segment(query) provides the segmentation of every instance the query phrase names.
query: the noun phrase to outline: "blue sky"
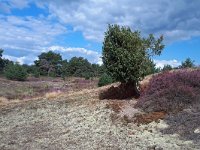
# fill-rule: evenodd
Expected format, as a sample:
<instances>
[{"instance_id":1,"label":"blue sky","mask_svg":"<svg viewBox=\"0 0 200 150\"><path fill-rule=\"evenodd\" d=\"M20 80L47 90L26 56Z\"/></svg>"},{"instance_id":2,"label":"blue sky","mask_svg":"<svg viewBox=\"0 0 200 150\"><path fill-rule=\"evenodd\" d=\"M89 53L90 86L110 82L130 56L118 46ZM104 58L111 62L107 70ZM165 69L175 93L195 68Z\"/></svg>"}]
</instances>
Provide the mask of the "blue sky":
<instances>
[{"instance_id":1,"label":"blue sky","mask_svg":"<svg viewBox=\"0 0 200 150\"><path fill-rule=\"evenodd\" d=\"M87 58L90 62L101 64L101 55L103 38L108 24L115 24L130 26L132 30L140 30L144 37L152 32L155 36L164 35L165 40L164 42L166 46L161 56L153 58L158 67L167 64L174 66L180 65L182 61L189 57L194 60L196 64L200 64L200 0L145 0L141 1L137 0L109 0L55 0L0 0L0 48L4 49L4 57L22 63L31 64L41 52L45 52L51 50L61 53L64 59L69 59L74 56L81 56Z\"/></svg>"}]
</instances>

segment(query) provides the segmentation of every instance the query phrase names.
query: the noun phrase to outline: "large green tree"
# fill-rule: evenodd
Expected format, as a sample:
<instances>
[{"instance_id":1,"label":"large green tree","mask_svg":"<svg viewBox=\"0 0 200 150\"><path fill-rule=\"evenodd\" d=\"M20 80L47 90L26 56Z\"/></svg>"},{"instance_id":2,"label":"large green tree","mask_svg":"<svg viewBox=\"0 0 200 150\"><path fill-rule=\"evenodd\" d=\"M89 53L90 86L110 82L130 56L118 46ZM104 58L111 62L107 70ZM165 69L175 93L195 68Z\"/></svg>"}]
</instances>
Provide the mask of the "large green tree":
<instances>
[{"instance_id":1,"label":"large green tree","mask_svg":"<svg viewBox=\"0 0 200 150\"><path fill-rule=\"evenodd\" d=\"M92 68L91 64L88 60L83 58L84 57L74 57L72 58L71 58L68 64L69 73L71 76L80 77L85 77L92 76Z\"/></svg>"},{"instance_id":2,"label":"large green tree","mask_svg":"<svg viewBox=\"0 0 200 150\"><path fill-rule=\"evenodd\" d=\"M105 32L105 36L103 44L103 55L102 59L106 69L108 72L116 81L120 81L121 83L130 84L136 87L139 81L146 75L148 70L147 70L150 60L153 55L160 55L162 50L163 50L164 46L162 43L163 39L163 36L161 36L157 39L151 34L147 37L142 37L140 32L138 31L134 31L134 32L128 27L123 26L121 27L118 25L109 25L107 31Z\"/></svg>"},{"instance_id":3,"label":"large green tree","mask_svg":"<svg viewBox=\"0 0 200 150\"><path fill-rule=\"evenodd\" d=\"M52 51L48 51L50 52L45 52L39 55L38 57L39 59L35 61L35 64L38 68L39 66L40 71L42 75L55 76L59 76L61 75L60 72L62 64L62 56L59 54Z\"/></svg>"}]
</instances>

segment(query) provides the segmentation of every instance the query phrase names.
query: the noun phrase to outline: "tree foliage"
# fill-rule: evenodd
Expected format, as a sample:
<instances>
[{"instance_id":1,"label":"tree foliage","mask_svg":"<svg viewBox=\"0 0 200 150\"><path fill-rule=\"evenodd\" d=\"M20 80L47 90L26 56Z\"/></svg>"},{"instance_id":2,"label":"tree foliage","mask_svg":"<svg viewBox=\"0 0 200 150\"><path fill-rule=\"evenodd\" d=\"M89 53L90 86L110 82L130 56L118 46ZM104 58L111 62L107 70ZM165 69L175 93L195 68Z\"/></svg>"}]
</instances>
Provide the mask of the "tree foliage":
<instances>
[{"instance_id":1,"label":"tree foliage","mask_svg":"<svg viewBox=\"0 0 200 150\"><path fill-rule=\"evenodd\" d=\"M28 75L26 69L21 65L17 63L13 64L11 64L7 65L4 71L4 73L6 77L7 78L11 80L24 81L27 79Z\"/></svg>"},{"instance_id":2,"label":"tree foliage","mask_svg":"<svg viewBox=\"0 0 200 150\"><path fill-rule=\"evenodd\" d=\"M80 77L84 77L93 76L92 73L92 66L90 62L88 60L83 58L84 57L73 57L69 62L68 66L69 72L71 76Z\"/></svg>"},{"instance_id":3,"label":"tree foliage","mask_svg":"<svg viewBox=\"0 0 200 150\"><path fill-rule=\"evenodd\" d=\"M2 73L5 67L10 64L13 64L13 62L7 59L3 58L2 58L4 50L2 49L0 49L0 73Z\"/></svg>"},{"instance_id":4,"label":"tree foliage","mask_svg":"<svg viewBox=\"0 0 200 150\"><path fill-rule=\"evenodd\" d=\"M181 68L191 68L195 67L194 62L194 61L189 58L188 58L184 61L183 61L180 67Z\"/></svg>"},{"instance_id":5,"label":"tree foliage","mask_svg":"<svg viewBox=\"0 0 200 150\"><path fill-rule=\"evenodd\" d=\"M99 87L107 85L113 83L114 80L113 80L111 76L110 76L106 73L102 74L102 75L99 80L98 85Z\"/></svg>"},{"instance_id":6,"label":"tree foliage","mask_svg":"<svg viewBox=\"0 0 200 150\"><path fill-rule=\"evenodd\" d=\"M105 33L105 36L103 44L103 57L102 57L104 65L108 72L116 81L120 81L122 83L132 83L136 84L147 74L147 72L152 69L147 69L149 64L151 64L150 60L151 56L156 55L160 55L162 50L163 50L164 46L162 43L163 39L163 36L161 36L157 39L151 34L146 38L142 37L140 32L138 31L134 31L134 32L128 27L123 27L125 26L120 27L119 25L110 25L109 24L108 29Z\"/></svg>"},{"instance_id":7,"label":"tree foliage","mask_svg":"<svg viewBox=\"0 0 200 150\"><path fill-rule=\"evenodd\" d=\"M166 66L165 64L162 70L163 71L169 71L173 69L171 65L167 64Z\"/></svg>"},{"instance_id":8,"label":"tree foliage","mask_svg":"<svg viewBox=\"0 0 200 150\"><path fill-rule=\"evenodd\" d=\"M39 68L35 65L30 65L24 64L23 66L27 71L28 74L37 78L40 77L40 72Z\"/></svg>"},{"instance_id":9,"label":"tree foliage","mask_svg":"<svg viewBox=\"0 0 200 150\"><path fill-rule=\"evenodd\" d=\"M38 57L39 59L35 61L35 64L38 68L39 66L40 71L42 75L53 76L58 76L60 75L59 71L61 68L62 60L62 56L59 54L52 52L54 51L48 51L50 52L45 52L39 55Z\"/></svg>"},{"instance_id":10,"label":"tree foliage","mask_svg":"<svg viewBox=\"0 0 200 150\"><path fill-rule=\"evenodd\" d=\"M36 77L40 77L40 75L45 76L61 77L65 80L65 77L73 76L78 77L83 77L87 79L91 78L92 77L99 77L105 72L105 68L104 67L97 64L92 64L86 59L82 57L74 57L69 60L69 62L66 60L62 60L62 56L59 54L52 51L42 53L38 56L38 60L34 61L33 65L22 64L24 65L17 64L17 68L19 66L28 73L28 75ZM4 70L5 68L6 67L6 71L3 73L5 73L9 71L10 73L12 69L15 69L16 65L12 61L5 59L2 58L3 49L2 51L0 48L0 72ZM10 79L15 77L7 77L10 78ZM8 72L9 75L6 76L11 76ZM7 68L6 66L10 65ZM17 74L13 74L13 76L15 75Z\"/></svg>"},{"instance_id":11,"label":"tree foliage","mask_svg":"<svg viewBox=\"0 0 200 150\"><path fill-rule=\"evenodd\" d=\"M156 68L156 64L152 61L154 60L151 60L150 58L146 60L146 66L145 64L144 68L146 71L145 70L144 76L156 73L158 72L158 68Z\"/></svg>"},{"instance_id":12,"label":"tree foliage","mask_svg":"<svg viewBox=\"0 0 200 150\"><path fill-rule=\"evenodd\" d=\"M3 51L4 50L0 49L0 71L2 71L4 67L4 62L2 57Z\"/></svg>"}]
</instances>

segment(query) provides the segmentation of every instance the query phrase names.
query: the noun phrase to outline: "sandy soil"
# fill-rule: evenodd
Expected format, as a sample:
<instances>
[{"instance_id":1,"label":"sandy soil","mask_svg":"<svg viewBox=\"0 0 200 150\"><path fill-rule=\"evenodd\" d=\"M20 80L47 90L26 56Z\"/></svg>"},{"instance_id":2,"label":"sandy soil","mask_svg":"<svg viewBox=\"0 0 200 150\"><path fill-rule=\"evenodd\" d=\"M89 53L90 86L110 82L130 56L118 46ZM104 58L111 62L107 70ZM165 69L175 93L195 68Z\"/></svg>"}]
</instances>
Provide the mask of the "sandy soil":
<instances>
[{"instance_id":1,"label":"sandy soil","mask_svg":"<svg viewBox=\"0 0 200 150\"><path fill-rule=\"evenodd\" d=\"M98 97L99 93L103 88L97 88L90 90L83 90L78 92L64 93L39 99L5 105L0 106L0 150L31 149L38 149L36 150L44 149L53 150L57 149L82 150L84 149L89 150L99 149L104 150L148 150L175 150L173 149L179 150L200 149L200 144L191 140L182 139L179 134L165 134L161 131L168 128L170 126L163 120L142 125L138 125L130 119L136 114L140 114L142 111L131 108L135 103L134 99L118 102L117 106L112 107L113 101L104 100L100 101Z\"/></svg>"}]
</instances>

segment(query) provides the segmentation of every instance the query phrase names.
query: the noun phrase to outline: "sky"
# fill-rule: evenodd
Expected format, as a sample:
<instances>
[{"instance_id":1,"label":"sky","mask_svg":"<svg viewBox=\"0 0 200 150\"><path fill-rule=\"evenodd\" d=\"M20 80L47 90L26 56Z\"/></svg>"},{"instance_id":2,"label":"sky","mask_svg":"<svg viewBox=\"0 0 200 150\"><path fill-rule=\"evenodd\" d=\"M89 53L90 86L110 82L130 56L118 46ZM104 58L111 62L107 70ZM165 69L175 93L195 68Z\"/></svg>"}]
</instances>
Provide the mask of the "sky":
<instances>
[{"instance_id":1,"label":"sky","mask_svg":"<svg viewBox=\"0 0 200 150\"><path fill-rule=\"evenodd\" d=\"M169 64L175 67L179 65L188 57L195 61L196 66L200 64L200 0L115 0L0 0L0 48L4 49L3 57L21 63L32 64L39 54L51 50L56 52L62 54L63 58L68 60L74 56L87 58L92 63L96 63L101 64L102 45L104 38L104 34L107 29L108 24L117 24L125 26L129 26L132 30L139 30L144 37L151 33L157 37L163 34L165 47L161 55L153 58L158 67L162 67L166 64Z\"/></svg>"}]
</instances>

